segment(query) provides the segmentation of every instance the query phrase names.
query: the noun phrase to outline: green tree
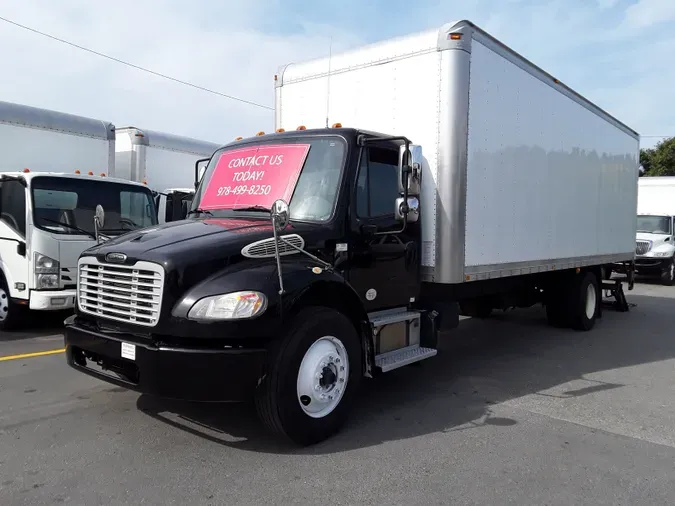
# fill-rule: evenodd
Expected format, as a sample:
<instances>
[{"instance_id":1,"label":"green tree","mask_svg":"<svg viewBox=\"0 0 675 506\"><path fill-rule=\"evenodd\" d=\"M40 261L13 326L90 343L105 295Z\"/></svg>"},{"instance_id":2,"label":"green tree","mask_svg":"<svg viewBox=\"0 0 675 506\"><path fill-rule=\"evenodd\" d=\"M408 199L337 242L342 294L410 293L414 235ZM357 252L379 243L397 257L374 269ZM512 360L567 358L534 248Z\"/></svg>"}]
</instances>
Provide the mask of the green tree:
<instances>
[{"instance_id":1,"label":"green tree","mask_svg":"<svg viewBox=\"0 0 675 506\"><path fill-rule=\"evenodd\" d=\"M644 149L640 150L640 162L644 169L643 176L675 176L675 137L671 137L658 142L654 148Z\"/></svg>"}]
</instances>

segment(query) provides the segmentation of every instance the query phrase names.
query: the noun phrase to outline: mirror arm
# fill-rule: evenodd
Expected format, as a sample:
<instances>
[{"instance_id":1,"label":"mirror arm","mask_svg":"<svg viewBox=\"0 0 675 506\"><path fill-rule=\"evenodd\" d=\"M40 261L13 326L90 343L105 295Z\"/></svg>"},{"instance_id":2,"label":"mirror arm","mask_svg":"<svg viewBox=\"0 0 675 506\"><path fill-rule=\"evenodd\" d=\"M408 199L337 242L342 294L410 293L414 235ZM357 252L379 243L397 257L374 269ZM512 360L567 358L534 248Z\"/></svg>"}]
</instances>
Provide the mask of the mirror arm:
<instances>
[{"instance_id":1,"label":"mirror arm","mask_svg":"<svg viewBox=\"0 0 675 506\"><path fill-rule=\"evenodd\" d=\"M273 231L275 246L275 253L277 268L279 284L280 288L278 294L282 295L286 292L284 291L283 278L279 248L279 235L277 231L277 219L276 215L272 215L273 227Z\"/></svg>"}]
</instances>

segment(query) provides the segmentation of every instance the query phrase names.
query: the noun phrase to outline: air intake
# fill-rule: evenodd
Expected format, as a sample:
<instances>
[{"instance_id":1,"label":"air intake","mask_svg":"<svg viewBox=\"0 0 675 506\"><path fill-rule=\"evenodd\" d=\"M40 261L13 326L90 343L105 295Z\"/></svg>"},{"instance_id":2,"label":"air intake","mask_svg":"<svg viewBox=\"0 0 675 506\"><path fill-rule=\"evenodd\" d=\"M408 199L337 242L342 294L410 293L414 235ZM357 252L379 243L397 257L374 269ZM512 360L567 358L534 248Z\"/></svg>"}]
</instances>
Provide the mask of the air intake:
<instances>
[{"instance_id":1,"label":"air intake","mask_svg":"<svg viewBox=\"0 0 675 506\"><path fill-rule=\"evenodd\" d=\"M270 238L254 242L244 247L241 251L242 255L249 258L269 258L275 256L275 242L274 238ZM300 252L284 242L287 242L298 248L304 248L304 241L302 237L296 234L291 234L279 237L285 241L279 241L279 254L282 256L294 254Z\"/></svg>"}]
</instances>

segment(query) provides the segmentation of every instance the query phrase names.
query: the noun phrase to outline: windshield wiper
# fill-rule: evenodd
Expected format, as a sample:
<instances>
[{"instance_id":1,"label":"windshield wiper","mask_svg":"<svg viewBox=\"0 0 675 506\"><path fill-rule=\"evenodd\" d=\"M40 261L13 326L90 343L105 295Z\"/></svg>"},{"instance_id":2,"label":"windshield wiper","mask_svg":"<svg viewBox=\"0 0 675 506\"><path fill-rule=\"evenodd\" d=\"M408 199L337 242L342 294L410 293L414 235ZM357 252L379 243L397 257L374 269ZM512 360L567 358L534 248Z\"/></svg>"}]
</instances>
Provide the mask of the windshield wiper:
<instances>
[{"instance_id":1,"label":"windshield wiper","mask_svg":"<svg viewBox=\"0 0 675 506\"><path fill-rule=\"evenodd\" d=\"M63 226L69 229L77 231L96 239L95 234L79 227L70 224L55 220L49 219L51 218L40 217L41 220Z\"/></svg>"},{"instance_id":2,"label":"windshield wiper","mask_svg":"<svg viewBox=\"0 0 675 506\"><path fill-rule=\"evenodd\" d=\"M237 208L233 209L233 211L244 212L259 211L266 212L271 212L271 209L263 206L257 205L253 206L245 207L241 208Z\"/></svg>"},{"instance_id":3,"label":"windshield wiper","mask_svg":"<svg viewBox=\"0 0 675 506\"><path fill-rule=\"evenodd\" d=\"M194 213L201 213L213 216L213 214L211 211L202 209L189 210L186 216L188 216Z\"/></svg>"}]
</instances>

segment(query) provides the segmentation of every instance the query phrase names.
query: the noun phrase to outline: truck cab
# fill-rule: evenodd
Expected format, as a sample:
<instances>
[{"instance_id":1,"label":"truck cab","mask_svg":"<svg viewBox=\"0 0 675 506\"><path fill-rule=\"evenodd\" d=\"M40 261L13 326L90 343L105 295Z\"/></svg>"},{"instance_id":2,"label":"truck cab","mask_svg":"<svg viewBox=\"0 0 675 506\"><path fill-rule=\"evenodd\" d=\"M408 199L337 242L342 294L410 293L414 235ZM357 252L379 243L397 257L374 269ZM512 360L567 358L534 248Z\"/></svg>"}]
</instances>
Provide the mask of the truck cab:
<instances>
[{"instance_id":1,"label":"truck cab","mask_svg":"<svg viewBox=\"0 0 675 506\"><path fill-rule=\"evenodd\" d=\"M214 153L198 186L187 218L121 236L86 250L78 261L79 272L95 273L99 278L118 277L120 286L98 284L97 279L79 279L76 313L66 321L67 362L75 369L130 389L158 396L204 401L229 401L255 398L262 418L294 441L305 445L325 438L341 425L361 378L435 355L433 336L414 307L423 287L420 281L419 170L422 153L403 137L393 137L336 126L330 129L304 130L260 136L227 145Z\"/></svg>"},{"instance_id":2,"label":"truck cab","mask_svg":"<svg viewBox=\"0 0 675 506\"><path fill-rule=\"evenodd\" d=\"M7 330L21 327L30 311L48 311L72 309L75 304L77 281L77 259L82 252L102 240L156 224L157 220L151 192L146 186L122 180L91 175L38 172L33 173L27 169L23 172L0 172L0 297L4 302L0 310L0 328ZM110 211L107 225L98 229L93 221L97 204L105 207Z\"/></svg>"},{"instance_id":3,"label":"truck cab","mask_svg":"<svg viewBox=\"0 0 675 506\"><path fill-rule=\"evenodd\" d=\"M671 215L649 214L638 214L637 219L636 252L635 261L636 274L642 274L659 276L663 285L671 286L675 281L675 216Z\"/></svg>"}]
</instances>

